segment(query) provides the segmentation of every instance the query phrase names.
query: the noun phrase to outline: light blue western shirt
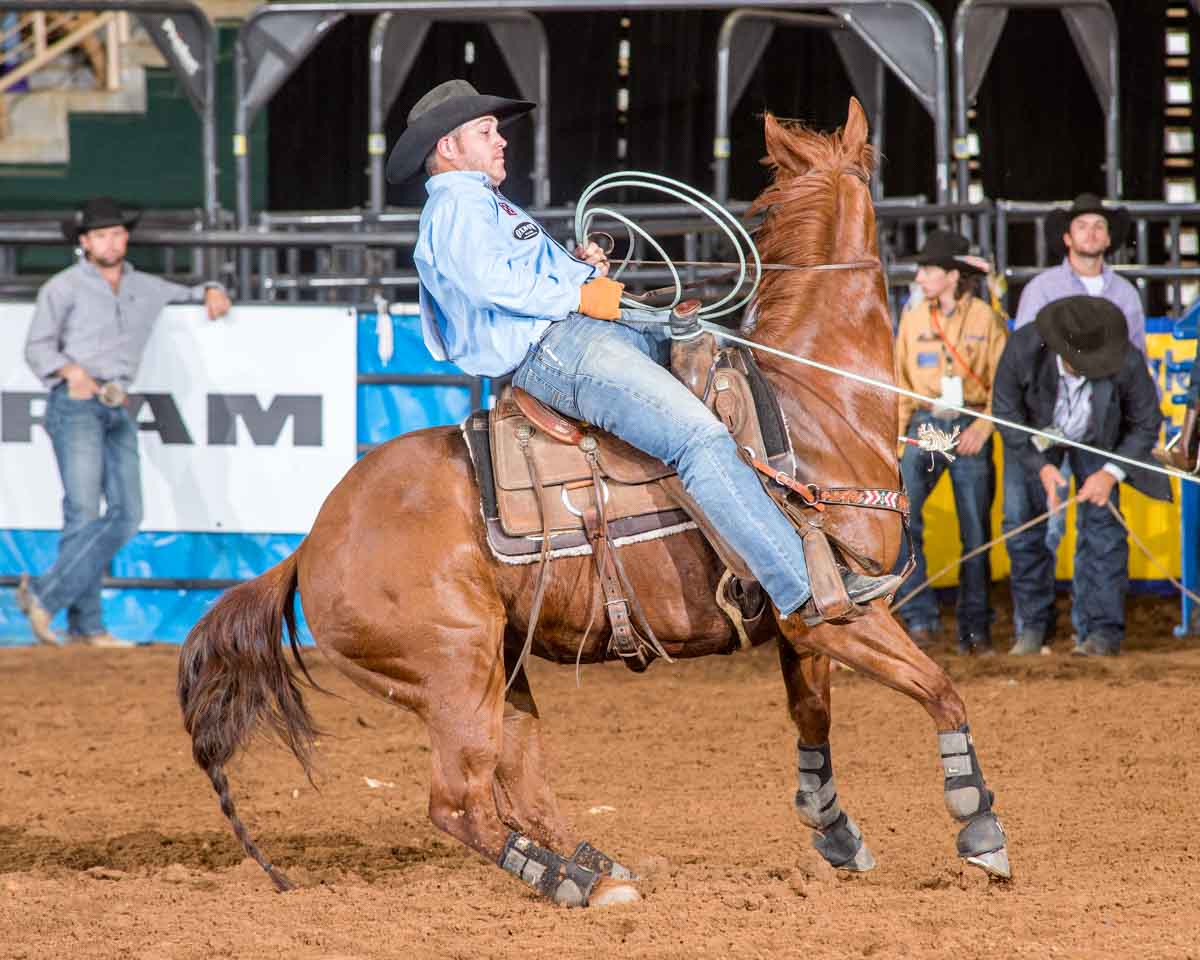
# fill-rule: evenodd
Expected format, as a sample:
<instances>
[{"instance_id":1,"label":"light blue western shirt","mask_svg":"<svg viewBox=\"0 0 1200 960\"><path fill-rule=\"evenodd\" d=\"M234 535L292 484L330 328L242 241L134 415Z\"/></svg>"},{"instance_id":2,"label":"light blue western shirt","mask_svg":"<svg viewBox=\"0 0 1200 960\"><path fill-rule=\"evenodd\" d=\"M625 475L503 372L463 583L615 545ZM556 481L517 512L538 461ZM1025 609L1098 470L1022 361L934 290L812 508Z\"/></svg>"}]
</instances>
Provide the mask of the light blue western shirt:
<instances>
[{"instance_id":1,"label":"light blue western shirt","mask_svg":"<svg viewBox=\"0 0 1200 960\"><path fill-rule=\"evenodd\" d=\"M423 341L435 359L452 361L468 374L499 377L514 370L551 323L578 309L580 286L594 276L595 268L573 257L532 218L493 188L486 173L454 170L431 177L425 185L429 196L421 215L414 258L420 280L419 295Z\"/></svg>"}]
</instances>

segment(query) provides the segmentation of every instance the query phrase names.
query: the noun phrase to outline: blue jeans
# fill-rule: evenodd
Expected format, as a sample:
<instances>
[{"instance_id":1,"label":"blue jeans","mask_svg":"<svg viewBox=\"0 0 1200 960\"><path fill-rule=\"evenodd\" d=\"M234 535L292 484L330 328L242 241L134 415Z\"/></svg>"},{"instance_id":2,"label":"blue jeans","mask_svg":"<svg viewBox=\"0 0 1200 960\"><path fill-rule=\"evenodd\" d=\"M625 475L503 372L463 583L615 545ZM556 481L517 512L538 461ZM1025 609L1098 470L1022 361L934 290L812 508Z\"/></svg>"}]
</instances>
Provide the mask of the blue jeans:
<instances>
[{"instance_id":1,"label":"blue jeans","mask_svg":"<svg viewBox=\"0 0 1200 960\"><path fill-rule=\"evenodd\" d=\"M32 583L33 593L50 614L67 607L69 633L87 637L104 631L101 610L101 581L113 556L137 531L142 515L137 426L124 408L108 408L95 399L79 400L70 398L64 384L51 390L44 424L52 440L64 490L63 506L64 524L55 565ZM99 513L102 494L106 505L104 514Z\"/></svg>"},{"instance_id":2,"label":"blue jeans","mask_svg":"<svg viewBox=\"0 0 1200 960\"><path fill-rule=\"evenodd\" d=\"M970 456L959 455L952 464L940 455L935 456L930 470L930 455L913 446L906 446L901 461L901 475L910 503L909 530L917 566L897 593L897 603L923 582L928 576L923 546L923 506L944 472L949 471L958 520L963 555L991 540L991 508L995 487L994 465L992 458L993 438L989 438L978 453ZM991 577L989 556L986 552L961 564L957 604L959 637L988 635L992 618L989 597ZM935 629L939 619L937 600L933 589L928 587L898 611L909 629ZM927 411L915 411L908 426L908 436L915 438L919 424L929 422L944 430L952 430L955 425L965 430L975 419L963 415L952 421L940 420Z\"/></svg>"},{"instance_id":3,"label":"blue jeans","mask_svg":"<svg viewBox=\"0 0 1200 960\"><path fill-rule=\"evenodd\" d=\"M1046 521L1046 541L1048 549L1056 555L1066 532L1066 511L1060 511ZM1069 495L1069 485L1073 475L1070 458L1065 458L1060 466L1060 474L1064 477L1065 484L1060 493L1064 498ZM1077 634L1082 639L1086 632L1079 615L1079 607L1073 604L1072 609L1072 624ZM1076 552L1081 550L1084 534L1083 528L1077 526L1076 541ZM1020 621L1014 621L1018 633L1020 629ZM1076 482L1078 486L1086 478L1081 478Z\"/></svg>"},{"instance_id":4,"label":"blue jeans","mask_svg":"<svg viewBox=\"0 0 1200 960\"><path fill-rule=\"evenodd\" d=\"M557 410L601 428L675 467L686 489L720 533L741 556L782 613L789 614L808 599L811 593L800 537L762 487L753 470L738 457L735 443L721 421L669 371L670 340L665 323L638 323L639 311L625 310L621 322L604 321L573 313L553 324L514 372L513 383Z\"/></svg>"},{"instance_id":5,"label":"blue jeans","mask_svg":"<svg viewBox=\"0 0 1200 960\"><path fill-rule=\"evenodd\" d=\"M1072 621L1082 640L1098 632L1117 642L1123 638L1125 622L1125 598L1128 591L1128 542L1125 530L1106 508L1082 503L1076 505L1077 531L1072 590ZM1012 566L1011 583L1015 622L1023 629L1048 636L1054 628L1055 552L1048 547L1044 530L1039 525L1006 540ZM1007 458L1004 473L1004 529L1006 533L1049 509L1040 478L1030 474L1015 458ZM1104 464L1103 458L1073 448L1065 454L1078 485ZM1119 485L1114 486L1109 501L1119 508Z\"/></svg>"}]
</instances>

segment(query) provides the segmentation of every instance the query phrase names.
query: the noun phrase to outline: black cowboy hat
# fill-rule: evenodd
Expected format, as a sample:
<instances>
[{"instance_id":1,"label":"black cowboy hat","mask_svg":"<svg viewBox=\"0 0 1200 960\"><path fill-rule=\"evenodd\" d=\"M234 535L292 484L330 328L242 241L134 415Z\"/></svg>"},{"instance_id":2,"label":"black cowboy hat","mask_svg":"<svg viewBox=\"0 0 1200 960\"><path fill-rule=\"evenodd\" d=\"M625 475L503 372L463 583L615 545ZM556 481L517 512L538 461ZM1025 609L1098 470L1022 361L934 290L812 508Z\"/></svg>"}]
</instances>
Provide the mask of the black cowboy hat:
<instances>
[{"instance_id":1,"label":"black cowboy hat","mask_svg":"<svg viewBox=\"0 0 1200 960\"><path fill-rule=\"evenodd\" d=\"M463 124L478 118L491 115L503 123L528 113L536 107L536 103L479 94L469 82L454 78L437 86L422 97L409 112L407 127L392 149L387 162L386 175L388 182L395 184L402 183L417 173L427 157L440 139Z\"/></svg>"},{"instance_id":2,"label":"black cowboy hat","mask_svg":"<svg viewBox=\"0 0 1200 960\"><path fill-rule=\"evenodd\" d=\"M987 272L963 258L970 255L970 244L967 238L946 229L935 229L928 234L924 245L915 256L905 259L920 266L932 265L947 270L958 270L962 276L980 275Z\"/></svg>"},{"instance_id":3,"label":"black cowboy hat","mask_svg":"<svg viewBox=\"0 0 1200 960\"><path fill-rule=\"evenodd\" d=\"M1077 295L1050 302L1037 313L1035 321L1038 330L1046 344L1078 373L1090 380L1113 376L1121 369L1128 346L1128 329L1124 313L1108 299L1083 295Z\"/></svg>"},{"instance_id":4,"label":"black cowboy hat","mask_svg":"<svg viewBox=\"0 0 1200 960\"><path fill-rule=\"evenodd\" d=\"M132 230L141 217L141 210L125 211L112 197L101 196L88 199L80 209L76 211L74 217L62 224L63 233L71 242L77 242L80 235L91 230L120 225Z\"/></svg>"},{"instance_id":5,"label":"black cowboy hat","mask_svg":"<svg viewBox=\"0 0 1200 960\"><path fill-rule=\"evenodd\" d=\"M1077 217L1089 214L1101 214L1107 221L1111 240L1110 249L1118 249L1123 246L1128 236L1131 223L1130 215L1125 207L1106 207L1101 198L1094 194L1086 193L1077 196L1069 208L1057 207L1049 213L1045 222L1046 241L1050 252L1056 258L1066 257L1067 251L1062 238L1069 230L1071 222Z\"/></svg>"}]
</instances>

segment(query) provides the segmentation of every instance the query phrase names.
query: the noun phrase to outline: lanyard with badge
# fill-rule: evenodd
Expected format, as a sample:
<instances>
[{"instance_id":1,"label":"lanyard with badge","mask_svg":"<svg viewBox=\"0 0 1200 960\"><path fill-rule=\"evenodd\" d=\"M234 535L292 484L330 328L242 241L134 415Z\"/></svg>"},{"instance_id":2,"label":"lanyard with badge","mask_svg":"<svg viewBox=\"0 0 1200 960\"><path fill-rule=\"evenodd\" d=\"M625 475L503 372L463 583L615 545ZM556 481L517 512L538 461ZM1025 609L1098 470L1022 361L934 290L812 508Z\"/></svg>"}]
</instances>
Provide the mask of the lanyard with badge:
<instances>
[{"instance_id":1,"label":"lanyard with badge","mask_svg":"<svg viewBox=\"0 0 1200 960\"><path fill-rule=\"evenodd\" d=\"M949 367L950 373L942 375L942 392L935 405L935 414L939 407L962 407L964 403L963 378L953 373L956 360L985 393L989 393L989 388L959 353L955 344L951 343L938 320L940 306L937 301L931 301L930 306L930 319L935 331L944 346L944 358ZM957 305L963 312L963 321L960 339L966 327L966 300Z\"/></svg>"}]
</instances>

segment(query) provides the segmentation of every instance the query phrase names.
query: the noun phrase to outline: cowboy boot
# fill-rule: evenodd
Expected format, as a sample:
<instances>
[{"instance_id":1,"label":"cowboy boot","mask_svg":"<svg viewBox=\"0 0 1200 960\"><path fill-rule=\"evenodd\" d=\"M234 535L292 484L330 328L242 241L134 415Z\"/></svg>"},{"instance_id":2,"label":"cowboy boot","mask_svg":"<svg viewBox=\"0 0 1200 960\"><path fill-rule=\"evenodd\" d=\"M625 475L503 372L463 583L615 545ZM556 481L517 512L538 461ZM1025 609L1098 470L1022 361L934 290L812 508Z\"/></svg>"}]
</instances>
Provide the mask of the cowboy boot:
<instances>
[{"instance_id":1,"label":"cowboy boot","mask_svg":"<svg viewBox=\"0 0 1200 960\"><path fill-rule=\"evenodd\" d=\"M1190 472L1200 472L1200 439L1197 435L1198 404L1194 404L1187 409L1181 431L1180 439L1176 448L1182 461L1181 468Z\"/></svg>"},{"instance_id":2,"label":"cowboy boot","mask_svg":"<svg viewBox=\"0 0 1200 960\"><path fill-rule=\"evenodd\" d=\"M673 374L696 396L704 401L717 350L713 335L700 327L698 314L700 300L688 300L675 307L670 321L671 343L670 367Z\"/></svg>"},{"instance_id":3,"label":"cowboy boot","mask_svg":"<svg viewBox=\"0 0 1200 960\"><path fill-rule=\"evenodd\" d=\"M61 646L61 641L51 626L52 614L44 608L32 590L30 577L22 573L16 593L16 598L20 609L26 615L33 633L40 644L51 646Z\"/></svg>"},{"instance_id":4,"label":"cowboy boot","mask_svg":"<svg viewBox=\"0 0 1200 960\"><path fill-rule=\"evenodd\" d=\"M1187 409L1183 423L1178 434L1172 443L1167 446L1157 447L1151 453L1162 465L1188 472L1200 472L1200 453L1197 449L1198 438L1196 433L1197 407L1193 406Z\"/></svg>"}]
</instances>

